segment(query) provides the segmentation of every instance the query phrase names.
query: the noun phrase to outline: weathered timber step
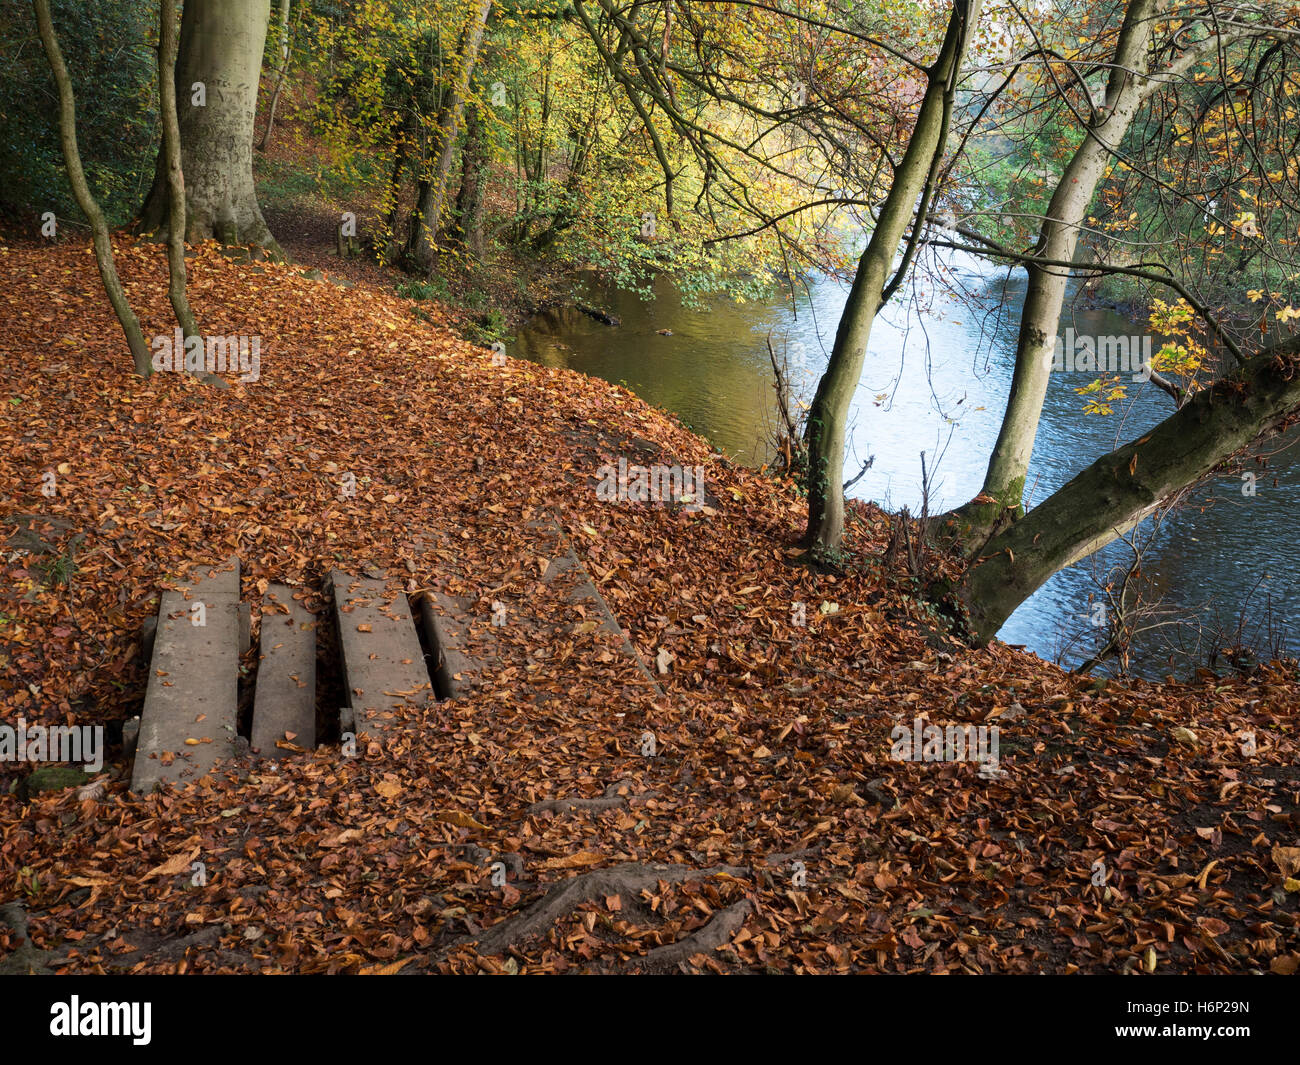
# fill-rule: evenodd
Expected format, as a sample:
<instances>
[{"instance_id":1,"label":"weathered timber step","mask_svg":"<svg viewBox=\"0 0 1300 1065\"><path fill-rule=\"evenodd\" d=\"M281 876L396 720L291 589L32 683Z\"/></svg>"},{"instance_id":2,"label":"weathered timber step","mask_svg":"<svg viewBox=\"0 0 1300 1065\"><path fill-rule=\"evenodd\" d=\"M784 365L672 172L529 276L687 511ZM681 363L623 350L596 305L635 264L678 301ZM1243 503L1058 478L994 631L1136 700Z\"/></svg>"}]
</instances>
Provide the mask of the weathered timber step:
<instances>
[{"instance_id":1,"label":"weathered timber step","mask_svg":"<svg viewBox=\"0 0 1300 1065\"><path fill-rule=\"evenodd\" d=\"M638 690L656 698L664 693L619 623L555 520L543 517L530 522L528 527L541 534L543 554L549 559L541 584L549 585L557 581L566 586L562 605L581 616L576 622L543 616L535 603L525 603L515 608L525 611L525 617L511 617L505 624L525 623L554 640L578 639L595 632L609 634L605 638L630 666L628 691ZM473 600L451 595L435 588L426 592L420 602L422 623L436 656L432 671L440 694L451 698L465 698L502 668L502 662L491 648L492 619L478 611ZM433 561L434 552L425 553L425 563Z\"/></svg>"},{"instance_id":2,"label":"weathered timber step","mask_svg":"<svg viewBox=\"0 0 1300 1065\"><path fill-rule=\"evenodd\" d=\"M657 697L663 696L663 691L623 629L607 602L595 586L586 568L557 527L556 532L561 552L552 558L543 579L543 583L549 585L562 578L567 578L571 583L566 596L566 603L595 614L596 629L614 635L617 649L626 657L640 675L648 692ZM583 622L568 627L570 633L576 632Z\"/></svg>"},{"instance_id":3,"label":"weathered timber step","mask_svg":"<svg viewBox=\"0 0 1300 1065\"><path fill-rule=\"evenodd\" d=\"M251 646L251 612L248 604L241 602L238 607L239 647L241 655L249 650ZM142 655L146 659L152 658L158 623L158 617L150 616L145 619L141 628Z\"/></svg>"},{"instance_id":4,"label":"weathered timber step","mask_svg":"<svg viewBox=\"0 0 1300 1065\"><path fill-rule=\"evenodd\" d=\"M264 595L261 615L260 660L257 671L250 742L254 751L268 757L280 757L294 748L313 749L316 737L315 694L316 686L316 618L293 598L293 589L281 584L271 584Z\"/></svg>"},{"instance_id":5,"label":"weathered timber step","mask_svg":"<svg viewBox=\"0 0 1300 1065\"><path fill-rule=\"evenodd\" d=\"M239 562L234 557L220 567L202 570L196 579L162 594L144 705L140 723L131 783L132 791L149 791L161 782L185 782L205 775L217 760L235 754L238 691L239 617Z\"/></svg>"},{"instance_id":6,"label":"weathered timber step","mask_svg":"<svg viewBox=\"0 0 1300 1065\"><path fill-rule=\"evenodd\" d=\"M473 609L470 601L431 589L420 600L422 623L436 660L431 665L438 693L444 697L458 699L465 698L486 681L490 673L495 672L496 663L480 650L477 657L470 656L468 649Z\"/></svg>"},{"instance_id":7,"label":"weathered timber step","mask_svg":"<svg viewBox=\"0 0 1300 1065\"><path fill-rule=\"evenodd\" d=\"M472 640L471 625L477 633L489 625L491 618L478 618L474 600L445 592L447 569L456 569L456 555L444 541L435 536L417 534L411 543L419 562L408 564L412 573L421 572L431 578L431 586L423 590L418 600L422 633L429 652L428 668L439 698L465 698L498 671L500 663L490 649L485 649L482 640Z\"/></svg>"},{"instance_id":8,"label":"weathered timber step","mask_svg":"<svg viewBox=\"0 0 1300 1065\"><path fill-rule=\"evenodd\" d=\"M433 690L407 599L403 593L389 594L382 580L352 577L337 570L330 573L345 679L356 729L381 730L396 708L405 705L425 705Z\"/></svg>"}]
</instances>

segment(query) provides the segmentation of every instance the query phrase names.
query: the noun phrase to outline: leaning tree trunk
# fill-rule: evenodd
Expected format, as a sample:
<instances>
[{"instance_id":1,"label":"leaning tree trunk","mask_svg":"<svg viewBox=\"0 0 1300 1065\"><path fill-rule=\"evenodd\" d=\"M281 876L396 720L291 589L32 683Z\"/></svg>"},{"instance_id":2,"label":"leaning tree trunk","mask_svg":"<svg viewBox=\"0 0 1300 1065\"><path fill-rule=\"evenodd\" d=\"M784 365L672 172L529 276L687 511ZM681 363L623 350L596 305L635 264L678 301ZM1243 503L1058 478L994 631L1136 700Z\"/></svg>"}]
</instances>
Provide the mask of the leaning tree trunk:
<instances>
[{"instance_id":1,"label":"leaning tree trunk","mask_svg":"<svg viewBox=\"0 0 1300 1065\"><path fill-rule=\"evenodd\" d=\"M178 322L186 339L200 334L187 299L184 248L185 217L185 184L181 161L180 136L176 110L175 67L177 47L176 14L174 0L160 0L159 9L160 32L158 58L159 93L163 148L167 171L169 194L169 220L167 241L169 272L169 297Z\"/></svg>"},{"instance_id":2,"label":"leaning tree trunk","mask_svg":"<svg viewBox=\"0 0 1300 1065\"><path fill-rule=\"evenodd\" d=\"M1250 445L1287 428L1300 408L1300 336L1265 350L1200 393L1143 437L1100 458L1012 526L989 541L967 570L959 593L969 612L972 637L981 644L991 639L1015 609L1057 571L1093 553L1138 524L1145 517Z\"/></svg>"},{"instance_id":3,"label":"leaning tree trunk","mask_svg":"<svg viewBox=\"0 0 1300 1065\"><path fill-rule=\"evenodd\" d=\"M409 257L414 268L425 274L432 274L436 264L436 237L447 198L447 189L466 100L493 0L478 0L478 5L463 35L457 59L456 77L449 89L439 110L433 142L434 164L431 174L421 184L421 193L408 248Z\"/></svg>"},{"instance_id":4,"label":"leaning tree trunk","mask_svg":"<svg viewBox=\"0 0 1300 1065\"><path fill-rule=\"evenodd\" d=\"M1168 0L1130 0L1118 37L1103 103L1085 132L1085 138L1064 170L1047 209L1033 256L1057 263L1071 263L1095 190L1138 112L1155 90L1215 53L1232 31L1205 39L1187 49L1157 77L1150 76L1148 53L1153 23L1168 7ZM1050 377L1053 349L1058 333L1070 271L1060 266L1043 266L1027 263L1028 286L1021 316L1014 373L1004 417L978 499L953 512L954 531L969 552L1008 518L1022 514L1024 487Z\"/></svg>"},{"instance_id":5,"label":"leaning tree trunk","mask_svg":"<svg viewBox=\"0 0 1300 1065\"><path fill-rule=\"evenodd\" d=\"M51 18L49 0L34 0L34 8L40 37L50 65L59 96L59 134L70 183L79 206L90 222L97 264L103 285L129 345L136 372L145 378L152 373L152 357L137 318L130 306L116 271L108 226L101 209L91 193L83 171L76 135L75 101L71 80L63 59Z\"/></svg>"},{"instance_id":6,"label":"leaning tree trunk","mask_svg":"<svg viewBox=\"0 0 1300 1065\"><path fill-rule=\"evenodd\" d=\"M257 94L271 0L188 0L184 5L176 76L181 152L186 194L186 240L192 244L214 238L225 244L256 244L280 255L280 250L264 220L256 196L252 172L252 144ZM140 232L162 235L170 225L170 197L165 152L160 151L153 186L144 204L137 227Z\"/></svg>"},{"instance_id":7,"label":"leaning tree trunk","mask_svg":"<svg viewBox=\"0 0 1300 1065\"><path fill-rule=\"evenodd\" d=\"M927 86L914 129L867 246L860 259L853 285L839 322L832 352L809 412L805 437L809 459L808 479L809 501L805 545L814 559L824 558L839 548L844 528L843 461L847 416L860 379L874 317L883 304L886 279L919 198L935 178L952 107L955 84L972 26L978 19L980 0L956 0L939 56L927 72ZM913 223L918 233L923 221L918 214Z\"/></svg>"},{"instance_id":8,"label":"leaning tree trunk","mask_svg":"<svg viewBox=\"0 0 1300 1065\"><path fill-rule=\"evenodd\" d=\"M982 492L997 502L983 504L980 515L990 527L1003 507L1020 508L1026 476L1050 376L1052 355L1069 276L1067 269L1029 265L1026 299L1021 317L1014 374L1002 425L988 468ZM1137 88L1142 79L1137 72L1146 70L1145 53L1151 34L1151 18L1160 0L1132 0L1126 11L1108 81L1104 107L1064 171L1048 207L1036 249L1043 258L1063 262L1073 261L1083 221L1107 162L1126 131L1138 106Z\"/></svg>"}]
</instances>

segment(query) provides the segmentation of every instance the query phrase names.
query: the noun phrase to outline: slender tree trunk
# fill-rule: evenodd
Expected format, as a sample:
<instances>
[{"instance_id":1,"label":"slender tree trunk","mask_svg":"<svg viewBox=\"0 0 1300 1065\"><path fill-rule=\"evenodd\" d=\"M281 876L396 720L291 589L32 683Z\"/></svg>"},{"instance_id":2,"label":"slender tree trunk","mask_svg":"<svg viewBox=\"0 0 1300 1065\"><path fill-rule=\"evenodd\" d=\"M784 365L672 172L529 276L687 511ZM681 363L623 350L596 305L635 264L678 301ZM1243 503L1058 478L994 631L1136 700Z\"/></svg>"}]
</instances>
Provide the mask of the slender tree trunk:
<instances>
[{"instance_id":1,"label":"slender tree trunk","mask_svg":"<svg viewBox=\"0 0 1300 1065\"><path fill-rule=\"evenodd\" d=\"M941 156L957 77L971 29L978 19L980 0L955 0L940 54L927 73L928 84L913 132L858 268L837 332L828 367L823 374L809 412L806 435L809 458L808 484L809 502L805 544L815 559L839 549L844 526L843 457L847 417L861 374L873 322L881 306L888 273L918 201L935 175L935 161ZM914 224L919 228L924 220L917 216Z\"/></svg>"},{"instance_id":2,"label":"slender tree trunk","mask_svg":"<svg viewBox=\"0 0 1300 1065\"><path fill-rule=\"evenodd\" d=\"M983 502L970 504L954 513L962 540L973 547L998 524L1007 510L1021 513L1023 492L1043 404L1050 379L1052 357L1069 277L1068 269L1029 265L1027 290L1020 321L1013 378L1001 429L992 453L982 489ZM1074 259L1082 224L1113 150L1118 147L1143 99L1152 21L1168 0L1130 0L1119 34L1102 109L1090 124L1083 141L1067 165L1054 192L1041 227L1035 253L1042 258L1066 263Z\"/></svg>"},{"instance_id":3,"label":"slender tree trunk","mask_svg":"<svg viewBox=\"0 0 1300 1065\"><path fill-rule=\"evenodd\" d=\"M213 237L225 244L254 244L282 254L262 216L252 177L253 122L271 0L189 0L184 5L176 77L181 151L186 193L186 240L194 244ZM160 151L153 186L142 208L137 228L144 233L162 234L169 224L170 208L165 152Z\"/></svg>"},{"instance_id":4,"label":"slender tree trunk","mask_svg":"<svg viewBox=\"0 0 1300 1065\"><path fill-rule=\"evenodd\" d=\"M547 147L549 123L552 107L552 56L549 48L544 60L542 103L539 119L538 140L536 154L535 179L540 188L545 184L547 169Z\"/></svg>"},{"instance_id":5,"label":"slender tree trunk","mask_svg":"<svg viewBox=\"0 0 1300 1065\"><path fill-rule=\"evenodd\" d=\"M34 8L40 37L58 90L60 140L70 183L77 202L91 224L96 261L104 288L128 342L136 372L145 378L152 373L152 357L137 318L130 306L116 271L108 226L101 209L91 193L83 171L76 135L75 101L71 80L63 59L51 18L49 0L34 0Z\"/></svg>"},{"instance_id":6,"label":"slender tree trunk","mask_svg":"<svg viewBox=\"0 0 1300 1065\"><path fill-rule=\"evenodd\" d=\"M447 189L466 100L493 0L478 0L478 5L463 35L458 57L455 79L440 108L433 143L434 165L429 179L422 187L411 257L415 268L430 275L436 266L436 237L447 198Z\"/></svg>"},{"instance_id":7,"label":"slender tree trunk","mask_svg":"<svg viewBox=\"0 0 1300 1065\"><path fill-rule=\"evenodd\" d=\"M267 122L258 147L262 151L266 150L270 141L278 103L287 73L290 55L289 21L291 0L281 0L280 9L280 25L281 59L278 69L272 96L269 103Z\"/></svg>"},{"instance_id":8,"label":"slender tree trunk","mask_svg":"<svg viewBox=\"0 0 1300 1065\"><path fill-rule=\"evenodd\" d=\"M160 0L159 9L160 30L158 60L159 93L163 148L169 185L169 222L167 238L169 275L169 297L185 338L201 335L187 300L184 233L186 208L184 177L181 164L180 135L176 110L175 71L177 44L177 24L174 0Z\"/></svg>"},{"instance_id":9,"label":"slender tree trunk","mask_svg":"<svg viewBox=\"0 0 1300 1065\"><path fill-rule=\"evenodd\" d=\"M394 157L392 172L388 187L388 193L390 205L385 224L385 246L382 253L384 263L392 263L399 249L396 232L402 176L408 153L408 131L405 121L399 130Z\"/></svg>"},{"instance_id":10,"label":"slender tree trunk","mask_svg":"<svg viewBox=\"0 0 1300 1065\"><path fill-rule=\"evenodd\" d=\"M1054 573L1100 549L1244 449L1287 428L1300 408L1300 336L1265 350L1188 401L1184 406L1140 439L1103 456L1009 528L989 541L967 570L959 592L969 611L972 636L981 644L992 638L1014 610Z\"/></svg>"}]
</instances>

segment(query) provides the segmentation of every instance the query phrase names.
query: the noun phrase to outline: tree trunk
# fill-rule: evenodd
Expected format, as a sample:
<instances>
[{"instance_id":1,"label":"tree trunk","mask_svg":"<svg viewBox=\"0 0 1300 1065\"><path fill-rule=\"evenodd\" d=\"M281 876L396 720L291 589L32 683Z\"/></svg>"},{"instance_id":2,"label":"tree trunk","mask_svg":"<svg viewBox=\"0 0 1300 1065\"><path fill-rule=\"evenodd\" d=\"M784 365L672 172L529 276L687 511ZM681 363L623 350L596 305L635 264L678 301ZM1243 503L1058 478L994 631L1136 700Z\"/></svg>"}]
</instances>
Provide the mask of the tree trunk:
<instances>
[{"instance_id":1,"label":"tree trunk","mask_svg":"<svg viewBox=\"0 0 1300 1065\"><path fill-rule=\"evenodd\" d=\"M71 186L78 204L90 222L97 264L103 285L129 345L136 372L146 378L152 373L151 350L145 340L138 320L130 306L116 271L108 226L101 209L91 193L83 171L76 136L75 101L70 77L62 56L50 14L49 0L33 0L40 37L49 62L59 95L59 129L61 145Z\"/></svg>"},{"instance_id":2,"label":"tree trunk","mask_svg":"<svg viewBox=\"0 0 1300 1065\"><path fill-rule=\"evenodd\" d=\"M539 120L535 172L534 178L540 190L545 185L547 170L547 155L548 129L552 106L552 56L549 47L543 65L543 88Z\"/></svg>"},{"instance_id":3,"label":"tree trunk","mask_svg":"<svg viewBox=\"0 0 1300 1065\"><path fill-rule=\"evenodd\" d=\"M181 153L186 195L186 240L192 244L214 238L225 244L257 244L278 255L282 254L262 216L256 196L252 172L252 144L256 101L271 0L188 0L184 5L176 76ZM170 223L169 191L164 150L160 151L153 185L140 214L138 231L162 235Z\"/></svg>"},{"instance_id":4,"label":"tree trunk","mask_svg":"<svg viewBox=\"0 0 1300 1065\"><path fill-rule=\"evenodd\" d=\"M1267 349L1193 398L1145 436L1097 460L1015 524L989 541L966 572L959 594L969 610L972 636L981 644L992 638L1014 610L1055 572L1091 554L1138 524L1142 519L1249 446L1290 426L1300 406L1300 340L1297 336Z\"/></svg>"},{"instance_id":5,"label":"tree trunk","mask_svg":"<svg viewBox=\"0 0 1300 1065\"><path fill-rule=\"evenodd\" d=\"M1017 515L1021 511L1024 486L1051 371L1051 363L1069 276L1065 268L1028 264L1028 286L1020 321L1013 380L1000 432L993 450L981 493L993 502L971 503L955 512L958 533L966 543L974 546L994 528L1009 507ZM1041 225L1035 254L1044 259L1066 262L1073 261L1082 224L1113 150L1118 147L1142 101L1152 20L1168 0L1130 0L1119 35L1102 108L1061 176Z\"/></svg>"},{"instance_id":6,"label":"tree trunk","mask_svg":"<svg viewBox=\"0 0 1300 1065\"><path fill-rule=\"evenodd\" d=\"M478 0L477 7L463 35L458 55L455 79L448 91L440 108L433 143L434 165L429 179L421 184L421 192L408 250L414 267L425 274L432 274L436 264L436 238L447 197L447 188L466 99L493 0Z\"/></svg>"},{"instance_id":7,"label":"tree trunk","mask_svg":"<svg viewBox=\"0 0 1300 1065\"><path fill-rule=\"evenodd\" d=\"M185 183L181 163L180 136L176 109L175 70L177 47L177 24L174 0L160 0L159 11L160 27L158 61L159 94L163 149L169 186L169 220L167 241L169 273L169 297L184 338L201 335L187 300L184 248L185 216Z\"/></svg>"},{"instance_id":8,"label":"tree trunk","mask_svg":"<svg viewBox=\"0 0 1300 1065\"><path fill-rule=\"evenodd\" d=\"M431 195L431 180L427 177L419 177L416 182L414 206L407 219L407 231L406 242L403 252L403 265L418 268L420 264L418 254L423 238L425 212Z\"/></svg>"},{"instance_id":9,"label":"tree trunk","mask_svg":"<svg viewBox=\"0 0 1300 1065\"><path fill-rule=\"evenodd\" d=\"M844 524L843 461L847 415L860 378L874 317L883 304L885 281L919 198L935 176L952 107L954 86L972 26L977 22L980 0L956 0L939 56L927 73L927 86L913 132L859 266L838 326L832 353L810 409L805 436L809 458L808 480L809 502L805 544L814 558L824 557L840 548ZM918 231L923 219L917 216L914 223Z\"/></svg>"},{"instance_id":10,"label":"tree trunk","mask_svg":"<svg viewBox=\"0 0 1300 1065\"><path fill-rule=\"evenodd\" d=\"M408 151L408 128L404 123L399 129L394 155L392 174L388 184L389 209L385 221L383 238L385 243L380 256L385 264L391 264L396 257L400 247L396 234L402 174L406 163Z\"/></svg>"},{"instance_id":11,"label":"tree trunk","mask_svg":"<svg viewBox=\"0 0 1300 1065\"><path fill-rule=\"evenodd\" d=\"M462 155L462 178L455 205L456 225L452 240L467 247L477 259L482 260L485 254L483 227L483 189L487 160L485 128L481 115L481 104L477 100L468 107L466 114L466 134Z\"/></svg>"},{"instance_id":12,"label":"tree trunk","mask_svg":"<svg viewBox=\"0 0 1300 1065\"><path fill-rule=\"evenodd\" d=\"M280 20L281 61L278 68L272 96L268 108L268 115L266 125L258 146L259 150L265 151L270 141L278 103L286 76L289 63L290 52L289 21L291 0L281 0L280 11Z\"/></svg>"}]
</instances>

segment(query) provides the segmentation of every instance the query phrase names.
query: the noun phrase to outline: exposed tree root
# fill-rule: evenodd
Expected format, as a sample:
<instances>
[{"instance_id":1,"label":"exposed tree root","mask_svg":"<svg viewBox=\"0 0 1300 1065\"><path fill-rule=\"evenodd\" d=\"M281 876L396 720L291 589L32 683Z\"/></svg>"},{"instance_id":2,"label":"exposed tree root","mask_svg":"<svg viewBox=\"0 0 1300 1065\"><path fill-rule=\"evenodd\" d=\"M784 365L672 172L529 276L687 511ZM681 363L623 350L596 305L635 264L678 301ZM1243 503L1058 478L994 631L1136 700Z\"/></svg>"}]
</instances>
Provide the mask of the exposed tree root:
<instances>
[{"instance_id":1,"label":"exposed tree root","mask_svg":"<svg viewBox=\"0 0 1300 1065\"><path fill-rule=\"evenodd\" d=\"M10 954L0 960L0 975L33 974L48 974L52 972L47 964L53 957L52 953L36 948L31 941L26 912L21 901L16 900L0 907L0 928L6 927L12 931L19 942Z\"/></svg>"},{"instance_id":2,"label":"exposed tree root","mask_svg":"<svg viewBox=\"0 0 1300 1065\"><path fill-rule=\"evenodd\" d=\"M555 799L539 801L528 807L527 813L531 815L543 813L566 813L581 810L593 810L597 811L620 808L635 800L644 800L658 795L657 789L635 794L619 794L619 789L630 788L632 781L625 779L611 784L600 797Z\"/></svg>"},{"instance_id":3,"label":"exposed tree root","mask_svg":"<svg viewBox=\"0 0 1300 1065\"><path fill-rule=\"evenodd\" d=\"M146 959L151 963L166 961L179 961L185 958L187 952L215 945L221 939L222 931L221 926L209 926L195 932L176 936L155 934L147 931L129 933L122 938L133 947L132 951L112 957L113 968L123 969ZM233 958L238 956L221 951L224 957Z\"/></svg>"},{"instance_id":4,"label":"exposed tree root","mask_svg":"<svg viewBox=\"0 0 1300 1065\"><path fill-rule=\"evenodd\" d=\"M535 935L543 933L583 903L616 895L636 899L642 891L656 887L660 883L677 883L696 878L702 879L724 873L736 876L748 875L746 870L728 865L699 869L684 865L647 865L639 863L624 863L613 867L594 870L556 884L537 902L524 911L493 926L478 939L477 950L482 955L496 955Z\"/></svg>"},{"instance_id":5,"label":"exposed tree root","mask_svg":"<svg viewBox=\"0 0 1300 1065\"><path fill-rule=\"evenodd\" d=\"M514 852L494 852L471 843L464 844L451 844L451 849L459 851L471 861L486 868L499 861L505 864L512 876L518 879L527 877L527 866L522 856Z\"/></svg>"},{"instance_id":6,"label":"exposed tree root","mask_svg":"<svg viewBox=\"0 0 1300 1065\"><path fill-rule=\"evenodd\" d=\"M729 941L731 937L741 926L752 909L752 903L747 899L743 899L718 912L703 926L678 941L655 948L643 957L628 962L625 968L632 969L674 967L698 954L708 954Z\"/></svg>"}]
</instances>

